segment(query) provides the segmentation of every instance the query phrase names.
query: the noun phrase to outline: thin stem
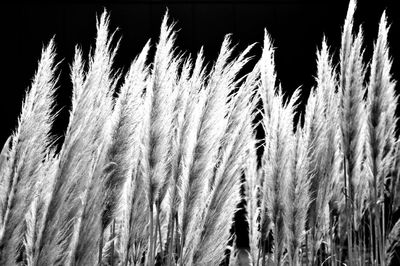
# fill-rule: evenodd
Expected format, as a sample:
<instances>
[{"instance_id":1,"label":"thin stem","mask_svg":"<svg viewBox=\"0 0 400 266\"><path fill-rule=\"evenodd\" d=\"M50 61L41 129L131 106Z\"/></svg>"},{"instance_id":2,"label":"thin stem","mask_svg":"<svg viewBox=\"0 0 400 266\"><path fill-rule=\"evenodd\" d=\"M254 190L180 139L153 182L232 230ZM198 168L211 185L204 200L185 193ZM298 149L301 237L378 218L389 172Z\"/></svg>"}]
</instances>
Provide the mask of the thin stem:
<instances>
[{"instance_id":1,"label":"thin stem","mask_svg":"<svg viewBox=\"0 0 400 266\"><path fill-rule=\"evenodd\" d=\"M268 235L264 233L264 237L262 237L262 266L265 266L266 264L266 244L265 246L267 239L266 241L267 236L265 235Z\"/></svg>"},{"instance_id":2,"label":"thin stem","mask_svg":"<svg viewBox=\"0 0 400 266\"><path fill-rule=\"evenodd\" d=\"M381 251L381 265L385 265L385 260L386 256L385 247L384 242L385 244L385 204L384 199L383 184L381 187L381 194L383 198L383 202L381 203L382 215L382 226Z\"/></svg>"},{"instance_id":3,"label":"thin stem","mask_svg":"<svg viewBox=\"0 0 400 266\"><path fill-rule=\"evenodd\" d=\"M154 244L153 233L154 229L153 222L153 205L151 201L150 206L150 211L149 216L150 214L149 220L150 218L149 231L149 238L150 246L148 254L148 264L149 266L153 266L154 264Z\"/></svg>"},{"instance_id":4,"label":"thin stem","mask_svg":"<svg viewBox=\"0 0 400 266\"><path fill-rule=\"evenodd\" d=\"M306 264L307 266L309 265L308 254L308 231L306 231L305 238L305 242L306 246L305 248L306 260Z\"/></svg>"},{"instance_id":5,"label":"thin stem","mask_svg":"<svg viewBox=\"0 0 400 266\"><path fill-rule=\"evenodd\" d=\"M112 231L111 234L112 243L111 244L111 265L109 266L114 266L114 245L115 229L115 219L113 219L111 231Z\"/></svg>"},{"instance_id":6,"label":"thin stem","mask_svg":"<svg viewBox=\"0 0 400 266\"><path fill-rule=\"evenodd\" d=\"M157 261L156 257L157 249L157 238L158 234L157 227L158 229L157 222L157 218L156 218L154 226L153 239L154 240L153 245L153 254L152 256L154 260L154 265L155 265ZM157 215L157 209L156 211L156 217Z\"/></svg>"},{"instance_id":7,"label":"thin stem","mask_svg":"<svg viewBox=\"0 0 400 266\"><path fill-rule=\"evenodd\" d=\"M351 225L351 220L349 223L349 215L351 211L349 208L348 203L348 189L347 175L346 170L347 172L346 165L346 157L344 156L343 164L344 164L343 168L344 172L344 177L345 197L345 209L346 209L345 213L347 213L345 220L345 222L347 229L348 236L347 240L348 248L348 257L349 265L351 265L352 254L352 250Z\"/></svg>"},{"instance_id":8,"label":"thin stem","mask_svg":"<svg viewBox=\"0 0 400 266\"><path fill-rule=\"evenodd\" d=\"M374 209L374 217L375 237L375 250L376 254L375 263L376 263L380 262L382 254L381 253L381 235L380 228L379 207L377 203L378 198L377 193L375 188L375 190Z\"/></svg>"},{"instance_id":9,"label":"thin stem","mask_svg":"<svg viewBox=\"0 0 400 266\"><path fill-rule=\"evenodd\" d=\"M333 222L334 216L332 214L331 210L330 212L330 217L331 215L330 222L330 232L329 236L330 238L329 242L330 240L331 252L331 265L333 265L333 255L335 250L334 237L333 239L334 229L334 220Z\"/></svg>"},{"instance_id":10,"label":"thin stem","mask_svg":"<svg viewBox=\"0 0 400 266\"><path fill-rule=\"evenodd\" d=\"M280 266L280 250L278 250L277 239L278 234L278 230L277 226L274 226L274 243L275 257L274 255L275 264L276 266Z\"/></svg>"},{"instance_id":11,"label":"thin stem","mask_svg":"<svg viewBox=\"0 0 400 266\"><path fill-rule=\"evenodd\" d=\"M259 266L259 262L261 254L261 250L263 246L263 240L262 239L259 241L262 241L258 244L260 244L258 250L257 261L256 265Z\"/></svg>"},{"instance_id":12,"label":"thin stem","mask_svg":"<svg viewBox=\"0 0 400 266\"><path fill-rule=\"evenodd\" d=\"M374 249L374 241L375 237L374 222L372 214L373 212L373 208L372 203L369 207L369 216L370 224L369 228L370 238L370 259L373 266L374 264L376 255L376 249ZM371 193L371 198L373 198L373 196Z\"/></svg>"},{"instance_id":13,"label":"thin stem","mask_svg":"<svg viewBox=\"0 0 400 266\"><path fill-rule=\"evenodd\" d=\"M183 241L178 241L179 239L179 225L178 214L176 214L175 221L176 225L175 238L177 244L176 250L178 258L180 258L181 264L182 266L183 264L183 255L184 240L183 242L184 237L182 235L180 236L182 240ZM181 246L179 248L178 245L180 242L181 244Z\"/></svg>"},{"instance_id":14,"label":"thin stem","mask_svg":"<svg viewBox=\"0 0 400 266\"><path fill-rule=\"evenodd\" d=\"M159 214L160 210L160 206L158 206L157 209L157 226L159 235L160 247L160 255L163 260L163 253L162 242L163 244L162 239L161 230L160 219Z\"/></svg>"},{"instance_id":15,"label":"thin stem","mask_svg":"<svg viewBox=\"0 0 400 266\"><path fill-rule=\"evenodd\" d=\"M167 239L168 237L167 243L168 251L166 259L167 259L167 266L170 266L173 255L174 237L175 215L175 211L172 211L171 213L171 217L168 228Z\"/></svg>"}]
</instances>

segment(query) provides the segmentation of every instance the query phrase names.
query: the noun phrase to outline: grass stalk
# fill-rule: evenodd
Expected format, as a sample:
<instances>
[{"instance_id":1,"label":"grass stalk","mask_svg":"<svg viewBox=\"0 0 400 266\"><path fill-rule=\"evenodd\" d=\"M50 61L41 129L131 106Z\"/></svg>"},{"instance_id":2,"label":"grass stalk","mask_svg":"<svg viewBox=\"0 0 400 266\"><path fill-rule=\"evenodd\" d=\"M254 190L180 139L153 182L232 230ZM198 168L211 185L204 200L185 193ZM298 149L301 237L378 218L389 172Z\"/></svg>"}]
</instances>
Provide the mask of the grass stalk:
<instances>
[{"instance_id":1,"label":"grass stalk","mask_svg":"<svg viewBox=\"0 0 400 266\"><path fill-rule=\"evenodd\" d=\"M153 208L153 204L151 203L149 207L149 248L147 261L149 266L153 266L154 264L154 247L155 243L154 234L154 227Z\"/></svg>"}]
</instances>

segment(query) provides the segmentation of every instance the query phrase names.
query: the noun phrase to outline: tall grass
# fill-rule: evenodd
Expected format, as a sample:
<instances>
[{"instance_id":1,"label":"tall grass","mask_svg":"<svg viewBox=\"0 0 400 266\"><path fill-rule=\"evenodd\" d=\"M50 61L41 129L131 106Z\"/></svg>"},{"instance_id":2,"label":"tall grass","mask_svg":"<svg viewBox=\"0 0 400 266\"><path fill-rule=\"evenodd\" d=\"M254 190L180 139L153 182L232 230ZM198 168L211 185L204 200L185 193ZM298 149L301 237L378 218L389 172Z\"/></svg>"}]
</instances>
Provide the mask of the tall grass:
<instances>
[{"instance_id":1,"label":"tall grass","mask_svg":"<svg viewBox=\"0 0 400 266\"><path fill-rule=\"evenodd\" d=\"M381 19L370 65L366 63L362 30L353 31L356 2L352 0L344 23L340 54L332 54L326 37L317 53L317 69L315 85L310 91L307 103L301 103L300 96L308 92L298 89L291 95L284 94L275 69L275 49L270 35L265 31L261 57L247 75L241 72L252 59L251 54L257 45L251 45L243 51L236 51L229 34L224 38L217 60L207 67L202 48L194 57L175 48L176 33L167 13L164 17L154 56L149 56L152 43L148 41L125 73L112 66L119 43L110 32L108 15L105 11L97 21L97 36L93 52L86 59L78 47L71 68L72 100L68 125L63 143L58 147L52 134L52 125L57 113L54 107L57 70L54 41L44 48L34 79L25 97L16 130L4 144L0 156L0 265L218 265L222 263L233 265L388 265L397 259L396 247L400 246L400 142L396 132L398 98L392 76L388 40L389 28L385 12ZM235 214L241 200L245 201L249 246L247 250L238 248L233 227ZM304 114L297 106L306 104ZM265 136L257 140L257 130Z\"/></svg>"}]
</instances>

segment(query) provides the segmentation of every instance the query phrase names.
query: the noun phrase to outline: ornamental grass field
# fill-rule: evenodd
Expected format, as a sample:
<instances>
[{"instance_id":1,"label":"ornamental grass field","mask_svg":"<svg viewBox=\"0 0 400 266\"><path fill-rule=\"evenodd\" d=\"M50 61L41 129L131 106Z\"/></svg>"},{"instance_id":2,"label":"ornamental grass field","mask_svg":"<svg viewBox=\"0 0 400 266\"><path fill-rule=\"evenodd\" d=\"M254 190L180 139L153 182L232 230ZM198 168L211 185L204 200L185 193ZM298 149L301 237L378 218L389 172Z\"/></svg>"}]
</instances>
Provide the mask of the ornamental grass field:
<instances>
[{"instance_id":1,"label":"ornamental grass field","mask_svg":"<svg viewBox=\"0 0 400 266\"><path fill-rule=\"evenodd\" d=\"M24 99L17 127L2 148L0 160L0 265L25 265L30 266L53 265L258 265L395 265L399 262L400 228L400 144L396 113L399 101L391 71L392 62L388 41L389 27L385 12L381 17L371 59L364 56L363 30L352 22L357 2L351 0L343 28L340 48L335 55L325 38L319 46L317 53L315 83L306 102L301 102L301 88L288 96L280 85L274 64L274 48L272 38L265 30L261 58L252 57L253 50L260 47L253 45L240 52L236 51L229 35L225 37L216 60L211 64L206 64L202 49L194 56L179 50L174 44L176 33L167 13L163 19L159 38L156 43L149 41L135 58L127 71L118 70L113 64L119 42L109 30L109 16L105 11L97 20L97 37L89 55L77 48L70 69L72 95L68 125L61 144L51 130L56 117L55 96L57 88L58 64L55 60L56 47L54 39L43 49L36 73ZM240 202L244 202L249 248L237 248L232 224ZM255 67L244 75L241 71L251 60ZM299 111L299 104L306 104L305 111ZM154 46L154 55L148 51Z\"/></svg>"}]
</instances>

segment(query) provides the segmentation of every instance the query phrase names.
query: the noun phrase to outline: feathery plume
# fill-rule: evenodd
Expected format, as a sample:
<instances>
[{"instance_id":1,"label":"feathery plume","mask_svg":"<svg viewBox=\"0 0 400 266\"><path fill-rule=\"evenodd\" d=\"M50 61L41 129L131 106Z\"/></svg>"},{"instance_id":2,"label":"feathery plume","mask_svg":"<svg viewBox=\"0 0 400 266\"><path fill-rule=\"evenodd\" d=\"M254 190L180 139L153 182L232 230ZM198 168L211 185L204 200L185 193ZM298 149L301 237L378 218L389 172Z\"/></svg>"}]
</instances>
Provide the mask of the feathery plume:
<instances>
[{"instance_id":1,"label":"feathery plume","mask_svg":"<svg viewBox=\"0 0 400 266\"><path fill-rule=\"evenodd\" d=\"M363 62L363 53L362 46L363 38L361 28L355 39L349 41L351 42L350 51L346 52L347 40L342 44L343 46L341 50L341 74L340 78L341 84L341 126L343 141L343 148L346 161L346 170L348 177L350 190L349 195L352 200L353 187L358 183L356 179L359 175L361 160L362 141L361 136L363 122L364 106L363 96L365 91L363 86L365 70ZM348 29L344 29L344 33L347 34Z\"/></svg>"},{"instance_id":2,"label":"feathery plume","mask_svg":"<svg viewBox=\"0 0 400 266\"><path fill-rule=\"evenodd\" d=\"M197 56L192 70L192 62L188 59L182 67L182 72L178 86L178 96L175 104L174 117L174 131L172 143L174 150L172 154L171 175L171 192L169 198L169 203L170 211L168 223L167 243L168 255L167 260L171 260L172 253L178 241L174 235L175 227L179 227L176 223L178 215L179 207L182 201L181 197L182 185L182 177L187 176L188 172L187 166L191 159L195 143L195 135L198 129L201 104L198 100L198 92L204 85L205 75L203 65L203 51L201 49ZM191 70L193 75L189 75Z\"/></svg>"},{"instance_id":3,"label":"feathery plume","mask_svg":"<svg viewBox=\"0 0 400 266\"><path fill-rule=\"evenodd\" d=\"M288 182L287 212L285 217L287 221L288 234L288 242L287 247L288 247L291 265L300 265L299 251L305 235L305 227L308 209L310 204L310 197L309 193L310 181L308 177L308 165L306 136L303 130L298 126L296 131L292 158L290 178Z\"/></svg>"},{"instance_id":4,"label":"feathery plume","mask_svg":"<svg viewBox=\"0 0 400 266\"><path fill-rule=\"evenodd\" d=\"M117 163L117 169L110 178L118 178L112 182L122 183L122 188L119 188L120 184L115 186L109 197L106 210L118 211L116 207L120 208L122 228L120 233L121 237L121 248L122 260L124 264L130 259L131 249L134 241L133 237L136 229L141 228L136 219L143 216L138 214L137 203L143 211L143 207L143 176L138 174L138 167L140 152L140 140L142 127L143 107L144 102L143 95L147 80L147 68L145 68L145 62L149 47L149 41L142 50L140 54L133 62L122 87L114 111L115 120L114 137L115 142L108 151L109 161ZM106 226L114 215L109 215L108 222L104 221L102 225ZM106 184L107 187L111 188L113 187Z\"/></svg>"},{"instance_id":5,"label":"feathery plume","mask_svg":"<svg viewBox=\"0 0 400 266\"><path fill-rule=\"evenodd\" d=\"M171 131L171 124L173 116L173 105L175 97L176 73L180 59L174 57L174 52L173 47L175 39L175 33L173 30L173 25L169 26L168 21L169 15L166 13L162 22L160 35L154 59L153 66L146 91L146 95L149 99L150 114L146 119L144 128L145 132L142 136L143 147L148 150L143 153L145 157L147 172L146 170L147 177L145 178L149 208L150 234L149 233L150 247L148 255L148 261L149 265L153 264L156 241L153 237L153 232L155 232L154 219L154 204L157 204L156 214L159 215L161 202L165 194L160 192L160 188L165 188L165 183L170 181L167 175L169 146L169 142Z\"/></svg>"},{"instance_id":6,"label":"feathery plume","mask_svg":"<svg viewBox=\"0 0 400 266\"><path fill-rule=\"evenodd\" d=\"M9 136L5 143L4 144L2 150L0 154L0 226L3 226L4 220L3 222L4 216L4 210L6 209L7 199L8 193L7 192L10 180L10 176L6 174L8 170L9 172L10 164L10 144L12 140L12 136Z\"/></svg>"},{"instance_id":7,"label":"feathery plume","mask_svg":"<svg viewBox=\"0 0 400 266\"><path fill-rule=\"evenodd\" d=\"M247 214L246 218L249 226L249 235L250 257L255 264L258 260L258 251L260 247L261 236L261 232L259 228L260 209L259 202L260 201L259 196L261 188L260 180L257 169L256 139L254 138L249 141L248 145L249 145L245 171L245 199L247 204L246 208Z\"/></svg>"},{"instance_id":8,"label":"feathery plume","mask_svg":"<svg viewBox=\"0 0 400 266\"><path fill-rule=\"evenodd\" d=\"M265 29L264 34L264 42L262 55L260 60L258 63L260 67L260 85L259 93L263 108L261 124L264 131L264 144L263 142L264 151L261 160L261 164L264 165L269 159L269 147L268 149L269 142L265 141L269 139L270 130L269 126L276 92L276 80L274 50L271 39L271 38ZM268 234L269 234L270 218L268 216L266 203L267 191L267 185L264 179L265 175L264 168L262 165L261 170L263 176L260 181L262 185L261 194L261 212L260 216L261 232L261 250L263 262L265 262L265 249L264 244Z\"/></svg>"},{"instance_id":9,"label":"feathery plume","mask_svg":"<svg viewBox=\"0 0 400 266\"><path fill-rule=\"evenodd\" d=\"M106 207L103 217L103 227L105 228L114 217L115 210L122 187L132 168L132 157L136 158L136 155L133 156L135 147L137 151L139 141L138 137L140 135L138 131L141 117L142 98L141 97L144 92L147 75L147 70L145 66L146 59L149 48L149 42L147 42L139 56L134 61L125 79L125 83L122 87L113 112L113 117L114 123L111 138L111 143L107 152L107 161L116 163L116 169L105 184L105 191L106 197L105 201Z\"/></svg>"},{"instance_id":10,"label":"feathery plume","mask_svg":"<svg viewBox=\"0 0 400 266\"><path fill-rule=\"evenodd\" d=\"M264 117L267 118L271 117L273 101L274 97L276 93L276 81L274 49L271 38L267 31L264 29L264 37L263 50L259 65L260 65L260 70L261 86L264 88L260 94L263 103L264 113Z\"/></svg>"},{"instance_id":11,"label":"feathery plume","mask_svg":"<svg viewBox=\"0 0 400 266\"><path fill-rule=\"evenodd\" d=\"M199 102L199 110L193 113L199 115L195 133L193 149L188 151L190 158L187 165L189 170L182 178L182 203L181 214L182 238L181 242L182 256L182 260L186 265L194 257L190 254L194 251L195 244L188 244L188 241L195 241L196 231L193 227L196 220L201 219L198 214L204 212L205 192L214 190L214 169L223 136L228 124L227 116L229 111L228 100L229 94L236 84L235 78L243 66L248 60L246 56L251 48L249 47L229 63L228 60L234 50L230 46L230 37L226 36L224 40L217 60L211 72L206 87L198 92ZM198 223L196 227L202 227Z\"/></svg>"},{"instance_id":12,"label":"feathery plume","mask_svg":"<svg viewBox=\"0 0 400 266\"><path fill-rule=\"evenodd\" d=\"M366 180L360 180L363 140L362 135L365 116L364 110L365 106L363 98L365 93L364 83L365 69L363 61L363 34L361 28L355 37L353 34L353 19L356 3L352 0L349 5L349 9L346 18L342 36L342 41L340 53L340 117L340 125L342 140L344 170L344 179L347 219L346 221L348 233L348 245L349 259L353 259L353 234L355 202L355 195L359 193L359 185Z\"/></svg>"},{"instance_id":13,"label":"feathery plume","mask_svg":"<svg viewBox=\"0 0 400 266\"><path fill-rule=\"evenodd\" d=\"M395 114L397 99L394 89L396 84L392 79L391 72L390 74L392 62L389 56L389 52L387 40L389 29L387 22L386 14L383 12L379 25L378 38L374 46L373 58L372 59L367 98L367 124L368 128L367 133L367 163L370 175L369 179L370 183L371 198L372 198L375 216L383 216L385 212L381 213L385 208L382 204L381 211L376 204L377 201L383 202L384 193L386 182L386 177L390 172L393 150L395 146L395 130L397 118ZM383 229L375 228L380 231L375 233L382 238L379 243L380 247L381 257L385 257L385 221L379 223Z\"/></svg>"},{"instance_id":14,"label":"feathery plume","mask_svg":"<svg viewBox=\"0 0 400 266\"><path fill-rule=\"evenodd\" d=\"M392 167L391 180L391 188L390 193L391 191L392 205L392 210L390 211L394 212L398 209L400 208L400 139L398 138L396 142L396 146L394 150L394 155Z\"/></svg>"},{"instance_id":15,"label":"feathery plume","mask_svg":"<svg viewBox=\"0 0 400 266\"><path fill-rule=\"evenodd\" d=\"M117 48L111 48L112 35L109 39L108 28L109 23L107 13L103 12L97 25L97 31L96 46L93 55L90 59L88 73L84 75L77 56L78 62L74 63L78 74L71 77L81 77L73 82L75 99L76 103L71 111L71 120L67 129L65 140L61 149L59 163L51 195L42 236L40 240L40 253L37 259L37 264L71 263L82 262L90 263L95 260L98 249L98 239L101 234L101 217L98 217L103 205L99 202L95 201L100 195L104 185L101 173L105 162L105 156L102 152L109 143L110 127L108 120L111 114L112 106L112 94L116 80L112 73L111 67ZM79 239L79 245L72 240ZM85 236L80 233L85 230ZM86 76L82 85L83 76ZM82 250L76 250L82 247Z\"/></svg>"},{"instance_id":16,"label":"feathery plume","mask_svg":"<svg viewBox=\"0 0 400 266\"><path fill-rule=\"evenodd\" d=\"M253 127L251 123L254 120L252 115L256 102L253 98L254 90L258 75L250 74L244 84L239 90L238 94L233 98L231 111L228 115L228 121L227 130L222 143L221 158L216 170L213 186L209 196L197 230L197 238L194 242L193 264L206 265L214 265L220 263L224 257L224 253L228 243L230 236L229 232L237 206L240 201L240 179L245 167L246 162L245 157L248 153L249 146L248 143L253 139ZM240 59L245 57L239 56Z\"/></svg>"},{"instance_id":17,"label":"feathery plume","mask_svg":"<svg viewBox=\"0 0 400 266\"><path fill-rule=\"evenodd\" d=\"M312 250L312 260L322 241L326 241L329 229L329 217L328 204L331 199L332 191L338 169L338 149L337 145L338 141L338 106L337 95L335 94L336 84L336 78L334 69L333 69L328 47L324 38L321 49L317 55L317 78L316 76L317 87L311 91L306 109L304 130L306 135L309 165L309 169L308 173L310 181L311 205L310 203L308 226L311 230Z\"/></svg>"},{"instance_id":18,"label":"feathery plume","mask_svg":"<svg viewBox=\"0 0 400 266\"><path fill-rule=\"evenodd\" d=\"M24 216L29 210L30 203L34 200L34 194L35 185L38 181L38 173L41 162L44 158L46 150L51 142L50 135L51 125L54 117L53 110L53 103L56 79L54 75L56 67L54 60L55 55L54 48L54 43L52 39L47 47L43 49L41 58L39 62L38 69L24 101L16 132L12 136L12 146L8 152L9 156L3 179L2 185L6 186L2 205L2 215L0 229L0 264L14 264L18 247L27 228L24 224Z\"/></svg>"},{"instance_id":19,"label":"feathery plume","mask_svg":"<svg viewBox=\"0 0 400 266\"><path fill-rule=\"evenodd\" d=\"M269 138L266 143L268 158L266 158L262 165L264 174L264 197L267 214L270 218L273 224L274 248L274 261L277 266L282 264L283 248L285 241L287 223L283 222L286 215L286 209L285 200L287 196L287 184L289 176L290 162L290 147L292 147L293 137L292 126L293 120L291 106L284 107L281 92L274 98L271 116L268 122L264 127L269 127L270 131Z\"/></svg>"},{"instance_id":20,"label":"feathery plume","mask_svg":"<svg viewBox=\"0 0 400 266\"><path fill-rule=\"evenodd\" d=\"M274 63L274 54L269 35L265 31L263 54L260 61L261 83L258 90L263 106L264 111L262 119L262 123L265 135L264 153L262 159L263 184L261 206L261 226L270 218L273 224L274 246L274 259L276 264L280 265L283 253L283 248L286 232L286 225L283 220L286 211L286 207L284 203L287 195L288 169L290 161L290 157L289 148L292 144L293 132L293 112L294 104L297 100L298 90L293 96L291 101L284 107L283 96L280 90L276 91L276 77ZM264 247L262 247L262 255L263 265L265 262ZM262 242L268 236L262 235ZM266 234L266 230L260 230Z\"/></svg>"}]
</instances>

